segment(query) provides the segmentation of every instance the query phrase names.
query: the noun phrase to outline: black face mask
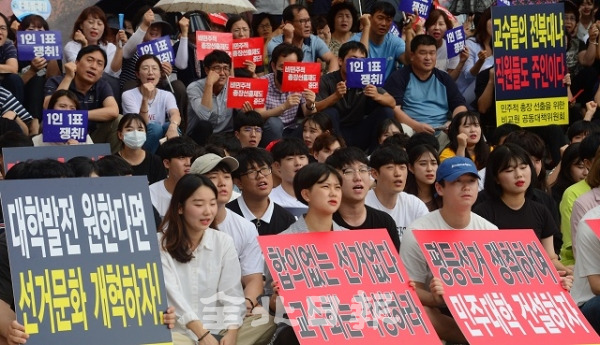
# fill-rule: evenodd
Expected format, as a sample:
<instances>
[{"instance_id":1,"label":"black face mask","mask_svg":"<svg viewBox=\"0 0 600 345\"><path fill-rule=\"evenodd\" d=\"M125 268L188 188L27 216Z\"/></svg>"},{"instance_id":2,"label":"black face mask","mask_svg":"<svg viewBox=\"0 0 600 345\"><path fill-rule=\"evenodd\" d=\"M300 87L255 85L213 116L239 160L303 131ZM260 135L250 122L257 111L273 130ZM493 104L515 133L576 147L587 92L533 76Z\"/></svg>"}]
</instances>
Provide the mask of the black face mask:
<instances>
[{"instance_id":1,"label":"black face mask","mask_svg":"<svg viewBox=\"0 0 600 345\"><path fill-rule=\"evenodd\" d=\"M277 81L280 85L282 84L283 76L283 70L276 70L275 73L275 77Z\"/></svg>"}]
</instances>

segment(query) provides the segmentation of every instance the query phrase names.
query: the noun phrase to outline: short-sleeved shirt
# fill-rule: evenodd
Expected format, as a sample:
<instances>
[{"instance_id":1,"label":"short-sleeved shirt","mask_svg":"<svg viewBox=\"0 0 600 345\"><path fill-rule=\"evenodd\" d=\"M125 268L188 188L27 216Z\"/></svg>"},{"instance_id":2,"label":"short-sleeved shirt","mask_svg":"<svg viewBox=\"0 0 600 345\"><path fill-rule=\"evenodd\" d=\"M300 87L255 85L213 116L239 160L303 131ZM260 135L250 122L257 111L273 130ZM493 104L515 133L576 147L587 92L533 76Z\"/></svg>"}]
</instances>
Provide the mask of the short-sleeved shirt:
<instances>
[{"instance_id":1,"label":"short-sleeved shirt","mask_svg":"<svg viewBox=\"0 0 600 345\"><path fill-rule=\"evenodd\" d=\"M337 110L340 117L340 124L342 127L360 124L364 117L376 107L380 105L371 98L364 95L364 90L361 88L348 88L346 94L332 106ZM343 80L340 70L321 76L319 88L319 92L316 97L316 101L320 101L328 97L337 91L337 83ZM382 94L386 93L383 88L378 87L378 93Z\"/></svg>"},{"instance_id":2,"label":"short-sleeved shirt","mask_svg":"<svg viewBox=\"0 0 600 345\"><path fill-rule=\"evenodd\" d=\"M580 306L589 300L595 297L588 280L588 275L600 275L600 240L596 234L585 221L581 221L578 226L576 242L578 254L578 258L575 263L573 286L571 290L571 295L576 304ZM596 219L600 218L600 206L592 209L585 214L582 220L589 219Z\"/></svg>"},{"instance_id":3,"label":"short-sleeved shirt","mask_svg":"<svg viewBox=\"0 0 600 345\"><path fill-rule=\"evenodd\" d=\"M22 121L27 123L32 120L32 117L22 104L18 101L10 91L0 86L0 116L9 111L14 111L16 114Z\"/></svg>"},{"instance_id":4,"label":"short-sleeved shirt","mask_svg":"<svg viewBox=\"0 0 600 345\"><path fill-rule=\"evenodd\" d=\"M306 38L303 43L302 47L303 55L303 62L316 62L317 58L323 59L323 56L330 51L326 44L322 39L315 35L311 34L310 37ZM284 42L283 35L279 35L272 38L269 42L267 46L269 61L271 61L271 56L274 49L280 44Z\"/></svg>"},{"instance_id":5,"label":"short-sleeved shirt","mask_svg":"<svg viewBox=\"0 0 600 345\"><path fill-rule=\"evenodd\" d=\"M277 234L283 231L296 221L296 218L288 211L274 202L269 200L269 205L261 218L256 218L252 212L249 209L244 200L243 196L229 202L226 206L229 209L253 223L257 229L259 235L270 235Z\"/></svg>"},{"instance_id":6,"label":"short-sleeved shirt","mask_svg":"<svg viewBox=\"0 0 600 345\"><path fill-rule=\"evenodd\" d=\"M369 40L369 53L368 57L373 58L386 58L386 64L385 79L389 78L393 71L395 71L397 67L397 61L401 55L405 53L406 47L404 40L389 32L385 36L382 43L378 45ZM357 33L350 38L351 41L360 41L363 33Z\"/></svg>"},{"instance_id":7,"label":"short-sleeved shirt","mask_svg":"<svg viewBox=\"0 0 600 345\"><path fill-rule=\"evenodd\" d=\"M7 60L13 58L18 59L17 50L14 44L11 40L6 40L6 41L0 48L0 63L5 64Z\"/></svg>"},{"instance_id":8,"label":"short-sleeved shirt","mask_svg":"<svg viewBox=\"0 0 600 345\"><path fill-rule=\"evenodd\" d=\"M229 234L233 239L240 263L242 276L258 273L263 273L264 267L264 261L260 247L257 240L258 233L255 227L252 223L241 216L226 208L227 215L223 221L218 224L218 229L223 232Z\"/></svg>"},{"instance_id":9,"label":"short-sleeved shirt","mask_svg":"<svg viewBox=\"0 0 600 345\"><path fill-rule=\"evenodd\" d=\"M175 97L172 93L160 89L156 89L157 92L153 100L149 101L148 117L150 122L154 122L163 125L169 118L169 110L178 109ZM122 97L122 108L124 114L131 113L139 113L143 99L140 89L136 87L136 88L123 92Z\"/></svg>"},{"instance_id":10,"label":"short-sleeved shirt","mask_svg":"<svg viewBox=\"0 0 600 345\"><path fill-rule=\"evenodd\" d=\"M385 212L391 216L395 223L400 241L402 241L402 237L407 227L417 219L430 212L424 202L414 195L403 192L398 194L396 203L393 209L386 208L379 200L376 195L374 190L369 190L365 200L366 205L367 205L381 211Z\"/></svg>"},{"instance_id":11,"label":"short-sleeved shirt","mask_svg":"<svg viewBox=\"0 0 600 345\"><path fill-rule=\"evenodd\" d=\"M394 219L387 213L365 205L366 213L365 221L360 226L352 226L343 219L339 211L333 214L333 221L340 226L350 230L373 229L379 229L383 228L386 229L395 248L399 251L400 244L400 240Z\"/></svg>"},{"instance_id":12,"label":"short-sleeved shirt","mask_svg":"<svg viewBox=\"0 0 600 345\"><path fill-rule=\"evenodd\" d=\"M465 104L465 100L455 83L452 79L449 74L438 69L434 68L430 76L425 80L421 80L414 74L411 66L407 66L392 74L387 80L383 88L394 97L397 105L400 105L403 111L413 119L419 122L428 124L435 128L443 125L447 120L450 113L457 107Z\"/></svg>"}]
</instances>

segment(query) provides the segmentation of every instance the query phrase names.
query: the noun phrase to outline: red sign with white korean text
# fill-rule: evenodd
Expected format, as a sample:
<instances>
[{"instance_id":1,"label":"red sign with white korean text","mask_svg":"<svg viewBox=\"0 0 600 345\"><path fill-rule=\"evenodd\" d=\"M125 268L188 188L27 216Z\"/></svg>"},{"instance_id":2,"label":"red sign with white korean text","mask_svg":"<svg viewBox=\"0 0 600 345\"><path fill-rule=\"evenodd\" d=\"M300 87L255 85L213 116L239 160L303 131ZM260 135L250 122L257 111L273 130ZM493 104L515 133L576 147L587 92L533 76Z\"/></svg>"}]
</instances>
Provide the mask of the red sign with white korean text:
<instances>
[{"instance_id":1,"label":"red sign with white korean text","mask_svg":"<svg viewBox=\"0 0 600 345\"><path fill-rule=\"evenodd\" d=\"M434 275L443 281L445 302L465 336L471 345L488 344L549 344L556 345L600 343L600 339L578 308L568 292L561 287L559 276L541 244L532 230L415 230L414 235Z\"/></svg>"},{"instance_id":2,"label":"red sign with white korean text","mask_svg":"<svg viewBox=\"0 0 600 345\"><path fill-rule=\"evenodd\" d=\"M268 79L244 78L228 78L227 103L227 108L241 108L246 101L250 103L253 108L261 108L265 107L265 103L268 87Z\"/></svg>"},{"instance_id":3,"label":"red sign with white korean text","mask_svg":"<svg viewBox=\"0 0 600 345\"><path fill-rule=\"evenodd\" d=\"M358 345L373 344L382 345L413 344L418 345L441 344L413 288L409 287L407 274L386 231L379 229L286 235L260 236L258 239L273 279L279 282L279 294L299 341L301 345L333 344ZM277 315L283 314L278 310Z\"/></svg>"},{"instance_id":4,"label":"red sign with white korean text","mask_svg":"<svg viewBox=\"0 0 600 345\"><path fill-rule=\"evenodd\" d=\"M283 79L281 88L283 92L301 92L307 89L309 89L318 94L319 87L319 83L321 72L321 63L297 62L284 62L283 71Z\"/></svg>"},{"instance_id":5,"label":"red sign with white korean text","mask_svg":"<svg viewBox=\"0 0 600 345\"><path fill-rule=\"evenodd\" d=\"M231 33L214 32L206 31L196 31L196 51L198 60L204 60L205 56L212 52L214 50L221 50L227 52L231 57L232 53L232 46L233 38Z\"/></svg>"},{"instance_id":6,"label":"red sign with white korean text","mask_svg":"<svg viewBox=\"0 0 600 345\"><path fill-rule=\"evenodd\" d=\"M241 68L245 67L244 62L249 61L253 62L255 65L260 66L263 64L263 59L264 39L261 37L253 37L255 38L235 39L233 41L233 53L232 55L234 68Z\"/></svg>"}]
</instances>

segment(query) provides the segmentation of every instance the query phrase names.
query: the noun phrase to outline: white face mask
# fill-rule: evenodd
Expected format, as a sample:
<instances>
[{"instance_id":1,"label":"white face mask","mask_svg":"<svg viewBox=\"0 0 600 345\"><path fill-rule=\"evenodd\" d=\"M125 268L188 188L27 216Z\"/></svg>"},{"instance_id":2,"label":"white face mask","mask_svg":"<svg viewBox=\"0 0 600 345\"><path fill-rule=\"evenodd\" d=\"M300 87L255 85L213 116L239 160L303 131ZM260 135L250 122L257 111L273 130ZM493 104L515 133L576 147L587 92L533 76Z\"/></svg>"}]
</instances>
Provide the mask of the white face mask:
<instances>
[{"instance_id":1,"label":"white face mask","mask_svg":"<svg viewBox=\"0 0 600 345\"><path fill-rule=\"evenodd\" d=\"M146 140L146 133L142 131L136 131L138 130L134 131L126 132L124 134L123 141L126 146L132 149L137 149L141 148L144 144Z\"/></svg>"}]
</instances>

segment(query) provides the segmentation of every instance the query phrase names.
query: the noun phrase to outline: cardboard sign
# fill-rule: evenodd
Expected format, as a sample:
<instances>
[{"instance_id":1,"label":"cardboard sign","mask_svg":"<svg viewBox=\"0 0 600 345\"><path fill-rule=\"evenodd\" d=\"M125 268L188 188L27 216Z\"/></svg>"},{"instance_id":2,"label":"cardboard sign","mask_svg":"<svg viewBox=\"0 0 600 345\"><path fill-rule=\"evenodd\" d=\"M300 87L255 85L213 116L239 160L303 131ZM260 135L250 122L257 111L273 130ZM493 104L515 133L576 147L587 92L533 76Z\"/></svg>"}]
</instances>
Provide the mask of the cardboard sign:
<instances>
[{"instance_id":1,"label":"cardboard sign","mask_svg":"<svg viewBox=\"0 0 600 345\"><path fill-rule=\"evenodd\" d=\"M321 74L321 63L297 62L284 62L283 71L283 79L281 89L284 92L302 92L306 89L309 89L318 94L320 76Z\"/></svg>"},{"instance_id":2,"label":"cardboard sign","mask_svg":"<svg viewBox=\"0 0 600 345\"><path fill-rule=\"evenodd\" d=\"M88 110L74 110L70 111L62 110L43 110L43 142L65 142L70 139L74 139L80 142L86 142L88 119Z\"/></svg>"},{"instance_id":3,"label":"cardboard sign","mask_svg":"<svg viewBox=\"0 0 600 345\"><path fill-rule=\"evenodd\" d=\"M418 345L441 344L413 288L409 287L407 275L385 229L372 230L342 231L287 235L262 236L258 238L267 264L274 280L279 282L279 294L301 345L344 344L353 345L376 344L380 345L401 343ZM282 315L282 311L277 311L276 315Z\"/></svg>"},{"instance_id":4,"label":"cardboard sign","mask_svg":"<svg viewBox=\"0 0 600 345\"><path fill-rule=\"evenodd\" d=\"M460 54L464 50L465 44L465 39L466 35L462 26L458 27L447 31L445 36L447 51L447 55L448 59L452 58Z\"/></svg>"},{"instance_id":5,"label":"cardboard sign","mask_svg":"<svg viewBox=\"0 0 600 345\"><path fill-rule=\"evenodd\" d=\"M43 57L47 60L61 60L63 52L61 33L60 31L17 31L17 52L19 61L28 61L32 60L36 57Z\"/></svg>"},{"instance_id":6,"label":"cardboard sign","mask_svg":"<svg viewBox=\"0 0 600 345\"><path fill-rule=\"evenodd\" d=\"M496 6L511 6L510 0L498 0Z\"/></svg>"},{"instance_id":7,"label":"cardboard sign","mask_svg":"<svg viewBox=\"0 0 600 345\"><path fill-rule=\"evenodd\" d=\"M110 146L107 142L102 144L78 145L52 146L28 147L6 147L2 149L4 164L4 172L8 171L14 165L23 161L39 159L55 159L61 162L65 162L74 157L83 156L96 160L111 154Z\"/></svg>"},{"instance_id":8,"label":"cardboard sign","mask_svg":"<svg viewBox=\"0 0 600 345\"><path fill-rule=\"evenodd\" d=\"M389 32L398 37L400 37L402 36L400 31L397 26L393 21L392 24L390 28Z\"/></svg>"},{"instance_id":9,"label":"cardboard sign","mask_svg":"<svg viewBox=\"0 0 600 345\"><path fill-rule=\"evenodd\" d=\"M142 43L137 46L137 52L139 56L148 54L156 56L161 62L168 62L174 65L175 56L171 41L169 36L164 36L154 40Z\"/></svg>"},{"instance_id":10,"label":"cardboard sign","mask_svg":"<svg viewBox=\"0 0 600 345\"><path fill-rule=\"evenodd\" d=\"M253 37L255 38L235 39L233 41L233 64L234 68L241 68L245 67L244 63L246 60L251 61L257 66L261 66L263 63L264 39L260 37Z\"/></svg>"},{"instance_id":11,"label":"cardboard sign","mask_svg":"<svg viewBox=\"0 0 600 345\"><path fill-rule=\"evenodd\" d=\"M377 86L383 86L385 80L386 62L386 58L349 58L346 62L346 84L348 88L362 88L367 85L371 84Z\"/></svg>"},{"instance_id":12,"label":"cardboard sign","mask_svg":"<svg viewBox=\"0 0 600 345\"><path fill-rule=\"evenodd\" d=\"M242 108L244 103L247 101L251 104L253 108L264 108L268 89L268 79L243 78L228 78L227 103L227 108Z\"/></svg>"},{"instance_id":13,"label":"cardboard sign","mask_svg":"<svg viewBox=\"0 0 600 345\"><path fill-rule=\"evenodd\" d=\"M508 122L524 127L568 124L569 115L567 91L563 84L563 79L567 71L565 60L566 44L564 28L564 3L530 6L492 6L492 41L494 53L495 76L496 120L498 126Z\"/></svg>"},{"instance_id":14,"label":"cardboard sign","mask_svg":"<svg viewBox=\"0 0 600 345\"><path fill-rule=\"evenodd\" d=\"M568 292L560 286L560 278L544 249L532 230L416 230L414 235L422 250L434 277L439 277L444 283L444 299L456 322L471 345L496 344L585 344L600 343L600 338L581 313Z\"/></svg>"},{"instance_id":15,"label":"cardboard sign","mask_svg":"<svg viewBox=\"0 0 600 345\"><path fill-rule=\"evenodd\" d=\"M13 13L21 22L25 16L33 14L39 15L47 21L52 11L52 5L50 0L12 0L10 7Z\"/></svg>"},{"instance_id":16,"label":"cardboard sign","mask_svg":"<svg viewBox=\"0 0 600 345\"><path fill-rule=\"evenodd\" d=\"M419 16L425 19L428 17L433 0L401 0L398 6L398 9L409 14L414 14L416 10Z\"/></svg>"},{"instance_id":17,"label":"cardboard sign","mask_svg":"<svg viewBox=\"0 0 600 345\"><path fill-rule=\"evenodd\" d=\"M196 31L196 51L198 60L204 60L205 56L212 52L214 50L221 50L227 52L231 57L232 53L232 47L233 37L231 33L227 33L206 31Z\"/></svg>"},{"instance_id":18,"label":"cardboard sign","mask_svg":"<svg viewBox=\"0 0 600 345\"><path fill-rule=\"evenodd\" d=\"M90 345L121 344L171 344L171 334L162 321L162 314L168 308L154 219L146 178L135 176L68 179L3 180L2 200L17 320L22 323L30 337L26 342L31 345L84 343Z\"/></svg>"}]
</instances>

